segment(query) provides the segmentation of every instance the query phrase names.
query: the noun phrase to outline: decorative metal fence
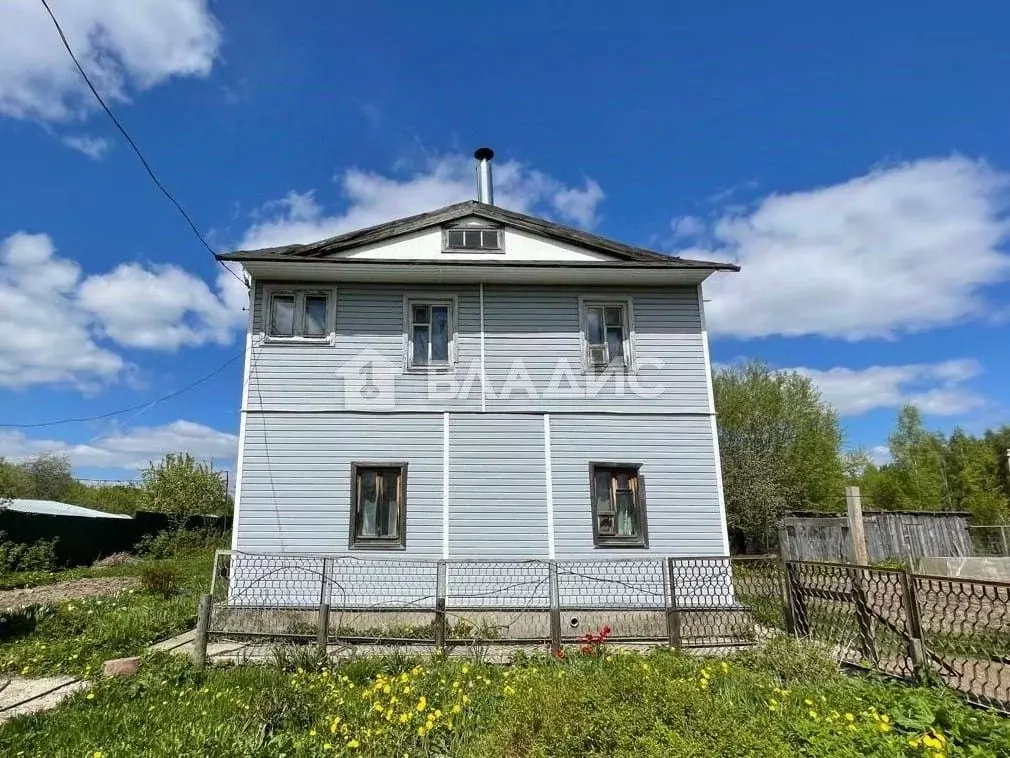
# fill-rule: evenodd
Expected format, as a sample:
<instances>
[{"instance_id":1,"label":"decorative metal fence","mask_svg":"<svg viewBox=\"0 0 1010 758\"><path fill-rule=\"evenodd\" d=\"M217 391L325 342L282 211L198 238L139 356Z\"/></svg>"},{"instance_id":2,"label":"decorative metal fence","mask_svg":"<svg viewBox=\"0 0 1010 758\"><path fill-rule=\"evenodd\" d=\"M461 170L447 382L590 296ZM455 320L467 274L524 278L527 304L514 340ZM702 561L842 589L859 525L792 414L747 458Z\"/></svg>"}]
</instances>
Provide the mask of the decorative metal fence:
<instances>
[{"instance_id":1,"label":"decorative metal fence","mask_svg":"<svg viewBox=\"0 0 1010 758\"><path fill-rule=\"evenodd\" d=\"M976 703L1010 712L1010 582L980 581L840 564L808 562L788 562L787 601L790 618L789 630L798 636L816 639L826 644L841 662L908 679L936 678Z\"/></svg>"},{"instance_id":2,"label":"decorative metal fence","mask_svg":"<svg viewBox=\"0 0 1010 758\"><path fill-rule=\"evenodd\" d=\"M351 556L269 555L219 551L215 560L208 634L226 637L307 638L354 643L427 643L440 647L467 643L550 644L557 649L589 632L610 626L613 641L662 641L680 647L706 647L751 644L764 624L782 628L782 573L777 558L701 557L658 559L571 560L385 560Z\"/></svg>"},{"instance_id":3,"label":"decorative metal fence","mask_svg":"<svg viewBox=\"0 0 1010 758\"><path fill-rule=\"evenodd\" d=\"M908 679L935 678L977 703L1010 712L1010 582L980 581L845 564L780 560L775 556L597 560L385 560L344 556L268 555L221 551L216 555L211 594L202 601L196 648L202 657L208 638L313 639L319 644L423 644L439 650L462 645L542 645L555 651L589 633L609 626L613 642L656 642L679 648L708 648L749 645L765 637L785 633L819 641L842 663Z\"/></svg>"}]
</instances>

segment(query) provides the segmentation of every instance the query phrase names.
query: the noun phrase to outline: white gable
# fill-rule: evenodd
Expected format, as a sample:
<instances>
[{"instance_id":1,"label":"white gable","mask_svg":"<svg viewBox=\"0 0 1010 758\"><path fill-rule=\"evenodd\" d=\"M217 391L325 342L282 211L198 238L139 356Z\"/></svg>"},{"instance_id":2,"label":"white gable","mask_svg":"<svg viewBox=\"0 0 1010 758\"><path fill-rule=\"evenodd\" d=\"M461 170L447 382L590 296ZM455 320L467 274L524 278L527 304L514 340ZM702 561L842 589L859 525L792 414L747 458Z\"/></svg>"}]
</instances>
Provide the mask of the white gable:
<instances>
[{"instance_id":1,"label":"white gable","mask_svg":"<svg viewBox=\"0 0 1010 758\"><path fill-rule=\"evenodd\" d=\"M616 258L599 253L488 222L481 218L471 217L458 220L445 226L449 228L463 226L502 227L503 247L502 251L472 252L443 252L443 228L433 228L340 253L337 257L365 260L441 260L454 261L469 260L563 262L612 261Z\"/></svg>"}]
</instances>

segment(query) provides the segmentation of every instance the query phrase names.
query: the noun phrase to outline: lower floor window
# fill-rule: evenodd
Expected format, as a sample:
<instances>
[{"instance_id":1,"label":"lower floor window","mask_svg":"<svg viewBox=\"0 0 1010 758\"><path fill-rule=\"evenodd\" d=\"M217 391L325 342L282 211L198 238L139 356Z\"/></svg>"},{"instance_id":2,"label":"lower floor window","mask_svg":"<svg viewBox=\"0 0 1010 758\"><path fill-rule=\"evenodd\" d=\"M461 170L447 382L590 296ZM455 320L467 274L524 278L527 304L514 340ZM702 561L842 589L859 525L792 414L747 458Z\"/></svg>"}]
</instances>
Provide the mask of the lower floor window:
<instances>
[{"instance_id":1,"label":"lower floor window","mask_svg":"<svg viewBox=\"0 0 1010 758\"><path fill-rule=\"evenodd\" d=\"M352 463L351 480L352 484L351 501L352 506L350 548L405 548L406 477L407 463Z\"/></svg>"},{"instance_id":2,"label":"lower floor window","mask_svg":"<svg viewBox=\"0 0 1010 758\"><path fill-rule=\"evenodd\" d=\"M594 543L598 545L640 547L647 546L647 535L644 490L639 464L593 463L590 467Z\"/></svg>"}]
</instances>

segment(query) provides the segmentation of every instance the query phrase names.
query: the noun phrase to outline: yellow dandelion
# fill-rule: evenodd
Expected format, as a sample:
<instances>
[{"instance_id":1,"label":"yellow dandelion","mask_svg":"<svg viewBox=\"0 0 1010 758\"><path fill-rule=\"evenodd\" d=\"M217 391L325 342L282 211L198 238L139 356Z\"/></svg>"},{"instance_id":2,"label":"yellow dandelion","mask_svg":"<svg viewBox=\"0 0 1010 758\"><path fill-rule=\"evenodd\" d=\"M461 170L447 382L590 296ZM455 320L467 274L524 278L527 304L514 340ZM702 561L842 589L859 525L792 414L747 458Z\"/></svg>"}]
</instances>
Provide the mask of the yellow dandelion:
<instances>
[{"instance_id":1,"label":"yellow dandelion","mask_svg":"<svg viewBox=\"0 0 1010 758\"><path fill-rule=\"evenodd\" d=\"M422 712L426 709L427 703L426 696L422 695L417 704L416 709L418 712Z\"/></svg>"},{"instance_id":2,"label":"yellow dandelion","mask_svg":"<svg viewBox=\"0 0 1010 758\"><path fill-rule=\"evenodd\" d=\"M358 749L360 746L360 741L355 738L353 738L346 743L346 747L350 749Z\"/></svg>"},{"instance_id":3,"label":"yellow dandelion","mask_svg":"<svg viewBox=\"0 0 1010 758\"><path fill-rule=\"evenodd\" d=\"M457 703L452 706L451 712L454 714L458 714L461 710L461 706Z\"/></svg>"},{"instance_id":4,"label":"yellow dandelion","mask_svg":"<svg viewBox=\"0 0 1010 758\"><path fill-rule=\"evenodd\" d=\"M808 715L812 720L816 720L818 719L818 715L816 711L814 710L810 710L809 712L808 710Z\"/></svg>"},{"instance_id":5,"label":"yellow dandelion","mask_svg":"<svg viewBox=\"0 0 1010 758\"><path fill-rule=\"evenodd\" d=\"M808 698L803 700L805 706L813 706L814 702Z\"/></svg>"}]
</instances>

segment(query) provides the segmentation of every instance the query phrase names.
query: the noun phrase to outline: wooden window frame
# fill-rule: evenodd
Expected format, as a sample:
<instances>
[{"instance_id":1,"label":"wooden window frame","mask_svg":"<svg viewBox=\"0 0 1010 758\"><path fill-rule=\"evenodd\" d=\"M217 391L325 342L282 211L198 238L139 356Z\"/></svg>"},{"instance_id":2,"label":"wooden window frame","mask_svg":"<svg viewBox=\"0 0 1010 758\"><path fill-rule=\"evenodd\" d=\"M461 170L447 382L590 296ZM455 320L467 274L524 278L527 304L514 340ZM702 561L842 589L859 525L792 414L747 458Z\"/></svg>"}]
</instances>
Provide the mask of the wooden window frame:
<instances>
[{"instance_id":1,"label":"wooden window frame","mask_svg":"<svg viewBox=\"0 0 1010 758\"><path fill-rule=\"evenodd\" d=\"M404 297L403 308L404 327L403 331L404 351L404 370L408 373L452 373L457 361L457 327L458 299L456 295L423 294L417 295L407 293ZM413 306L444 306L448 308L448 346L447 354L448 360L444 363L415 365L413 351ZM430 350L430 331L429 333L429 352Z\"/></svg>"},{"instance_id":2,"label":"wooden window frame","mask_svg":"<svg viewBox=\"0 0 1010 758\"><path fill-rule=\"evenodd\" d=\"M407 462L383 462L361 461L363 462L351 462L349 537L349 550L406 550L406 518L407 476L408 466ZM398 532L396 538L374 538L358 536L359 518L358 485L358 474L361 469L370 469L399 470L399 495L397 505L397 516Z\"/></svg>"},{"instance_id":3,"label":"wooden window frame","mask_svg":"<svg viewBox=\"0 0 1010 758\"><path fill-rule=\"evenodd\" d=\"M579 297L580 332L583 366L585 373L603 373L614 369L625 372L634 372L634 318L633 303L630 298ZM594 364L591 358L588 337L588 321L587 310L592 309L604 309L604 319L606 308L620 308L623 328L622 355L623 363L608 362L604 364ZM604 320L604 347L608 350L606 339L606 323Z\"/></svg>"},{"instance_id":4,"label":"wooden window frame","mask_svg":"<svg viewBox=\"0 0 1010 758\"><path fill-rule=\"evenodd\" d=\"M648 548L648 528L645 480L641 470L643 464L639 463L593 461L588 465L593 540L595 548ZM598 528L596 488L596 474L599 469L614 471L624 471L636 478L636 497L635 508L640 535L632 537L600 535Z\"/></svg>"},{"instance_id":5,"label":"wooden window frame","mask_svg":"<svg viewBox=\"0 0 1010 758\"><path fill-rule=\"evenodd\" d=\"M465 253L498 254L504 252L503 228L484 226L471 226L461 225L443 228L442 251L452 253ZM481 247L454 246L449 244L450 232L477 232L481 234ZM485 233L495 233L497 246L492 248L483 246Z\"/></svg>"},{"instance_id":6,"label":"wooden window frame","mask_svg":"<svg viewBox=\"0 0 1010 758\"><path fill-rule=\"evenodd\" d=\"M261 331L265 342L279 344L297 344L316 345L332 343L335 333L336 293L333 288L275 286L268 285L264 287L262 301L263 307ZM271 333L273 307L274 299L279 296L294 297L294 319L292 335L276 335ZM306 307L306 299L313 296L326 298L326 314L323 335L304 336L304 327Z\"/></svg>"}]
</instances>

